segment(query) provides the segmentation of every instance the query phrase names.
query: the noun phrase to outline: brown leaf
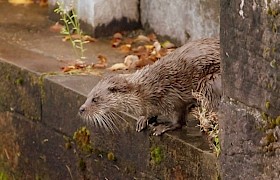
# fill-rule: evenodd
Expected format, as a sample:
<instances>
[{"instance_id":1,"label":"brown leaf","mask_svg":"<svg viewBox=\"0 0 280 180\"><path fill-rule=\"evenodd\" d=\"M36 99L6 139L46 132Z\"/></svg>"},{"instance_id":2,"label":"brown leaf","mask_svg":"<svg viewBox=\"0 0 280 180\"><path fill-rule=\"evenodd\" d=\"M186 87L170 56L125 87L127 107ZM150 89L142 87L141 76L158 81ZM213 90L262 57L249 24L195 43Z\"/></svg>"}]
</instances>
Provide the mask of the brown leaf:
<instances>
[{"instance_id":1,"label":"brown leaf","mask_svg":"<svg viewBox=\"0 0 280 180\"><path fill-rule=\"evenodd\" d=\"M108 69L112 71L121 70L126 70L129 68L123 63L117 63L113 65L109 68Z\"/></svg>"},{"instance_id":2,"label":"brown leaf","mask_svg":"<svg viewBox=\"0 0 280 180\"><path fill-rule=\"evenodd\" d=\"M148 37L143 35L140 35L133 41L138 42L149 42L150 40Z\"/></svg>"},{"instance_id":3,"label":"brown leaf","mask_svg":"<svg viewBox=\"0 0 280 180\"><path fill-rule=\"evenodd\" d=\"M74 67L76 66L66 66L61 68L63 72L68 72L76 68Z\"/></svg>"},{"instance_id":4,"label":"brown leaf","mask_svg":"<svg viewBox=\"0 0 280 180\"><path fill-rule=\"evenodd\" d=\"M56 22L54 25L50 26L49 30L52 32L61 32L64 27L63 25L59 24L59 22Z\"/></svg>"},{"instance_id":5,"label":"brown leaf","mask_svg":"<svg viewBox=\"0 0 280 180\"><path fill-rule=\"evenodd\" d=\"M106 57L102 55L98 55L98 60L100 61L96 64L93 64L93 67L96 68L106 68L107 66L107 58Z\"/></svg>"},{"instance_id":6,"label":"brown leaf","mask_svg":"<svg viewBox=\"0 0 280 180\"><path fill-rule=\"evenodd\" d=\"M162 43L162 47L165 48L169 49L170 48L175 48L176 46L172 43L169 41L164 41L166 42Z\"/></svg>"},{"instance_id":7,"label":"brown leaf","mask_svg":"<svg viewBox=\"0 0 280 180\"><path fill-rule=\"evenodd\" d=\"M95 42L98 40L88 35L85 35L82 37L83 41Z\"/></svg>"},{"instance_id":8,"label":"brown leaf","mask_svg":"<svg viewBox=\"0 0 280 180\"><path fill-rule=\"evenodd\" d=\"M123 37L121 33L116 33L113 35L113 39L122 39Z\"/></svg>"},{"instance_id":9,"label":"brown leaf","mask_svg":"<svg viewBox=\"0 0 280 180\"><path fill-rule=\"evenodd\" d=\"M132 66L130 65L139 60L139 57L135 55L130 55L126 56L124 60L124 64L129 67Z\"/></svg>"},{"instance_id":10,"label":"brown leaf","mask_svg":"<svg viewBox=\"0 0 280 180\"><path fill-rule=\"evenodd\" d=\"M146 36L152 41L156 41L157 39L156 35L153 33L150 34Z\"/></svg>"},{"instance_id":11,"label":"brown leaf","mask_svg":"<svg viewBox=\"0 0 280 180\"><path fill-rule=\"evenodd\" d=\"M119 46L122 41L123 40L117 39L113 39L112 42L112 47L116 48L117 47Z\"/></svg>"},{"instance_id":12,"label":"brown leaf","mask_svg":"<svg viewBox=\"0 0 280 180\"><path fill-rule=\"evenodd\" d=\"M131 51L131 45L129 44L123 44L125 45L121 45L119 48L120 51L124 53L127 53Z\"/></svg>"}]
</instances>

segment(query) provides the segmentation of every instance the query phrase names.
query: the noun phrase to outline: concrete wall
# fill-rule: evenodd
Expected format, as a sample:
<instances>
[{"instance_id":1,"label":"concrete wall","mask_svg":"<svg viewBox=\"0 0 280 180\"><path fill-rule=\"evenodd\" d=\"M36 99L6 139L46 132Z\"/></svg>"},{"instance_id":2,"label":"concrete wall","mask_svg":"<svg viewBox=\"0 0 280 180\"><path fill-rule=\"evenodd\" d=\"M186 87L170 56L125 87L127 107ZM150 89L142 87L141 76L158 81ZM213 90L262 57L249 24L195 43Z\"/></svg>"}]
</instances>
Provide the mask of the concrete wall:
<instances>
[{"instance_id":1,"label":"concrete wall","mask_svg":"<svg viewBox=\"0 0 280 180\"><path fill-rule=\"evenodd\" d=\"M220 0L197 0L193 1L177 0L169 1L171 0L141 0L141 22L144 27L153 29L157 34L164 36L168 36L174 39L183 44L187 42L188 39L196 39L204 37L219 37L219 14L220 10L219 5Z\"/></svg>"},{"instance_id":2,"label":"concrete wall","mask_svg":"<svg viewBox=\"0 0 280 180\"><path fill-rule=\"evenodd\" d=\"M74 7L77 11L78 16L82 21L83 27L87 33L91 34L97 37L99 36L110 35L116 32L123 30L129 30L141 27L140 26L139 19L139 0L90 0L92 1L85 0L81 0L77 1L77 0L72 1L66 0L60 0L57 2L63 3L67 12ZM49 0L51 15L56 6L57 0Z\"/></svg>"},{"instance_id":3,"label":"concrete wall","mask_svg":"<svg viewBox=\"0 0 280 180\"><path fill-rule=\"evenodd\" d=\"M220 133L222 151L221 158L221 170L223 179L280 179L280 153L279 149L280 127L280 40L279 32L280 22L280 2L275 0L268 1L258 0L235 1L221 0L221 38L222 74L222 83L224 90L224 97L220 112Z\"/></svg>"},{"instance_id":4,"label":"concrete wall","mask_svg":"<svg viewBox=\"0 0 280 180\"><path fill-rule=\"evenodd\" d=\"M78 1L73 1L73 5L77 10L79 16L83 23L85 30L95 36L99 36L110 35L118 31L135 29L140 27L140 22L146 30L151 30L162 36L167 36L180 44L184 44L190 39L196 39L204 37L215 37L219 36L219 4L220 0L198 0L194 1L176 0L172 1L164 0L103 0L94 0L90 1L86 0L82 0ZM71 1L65 0L61 0L58 2L63 2L67 10L71 10ZM55 6L57 0L49 0L51 12L52 12Z\"/></svg>"}]
</instances>

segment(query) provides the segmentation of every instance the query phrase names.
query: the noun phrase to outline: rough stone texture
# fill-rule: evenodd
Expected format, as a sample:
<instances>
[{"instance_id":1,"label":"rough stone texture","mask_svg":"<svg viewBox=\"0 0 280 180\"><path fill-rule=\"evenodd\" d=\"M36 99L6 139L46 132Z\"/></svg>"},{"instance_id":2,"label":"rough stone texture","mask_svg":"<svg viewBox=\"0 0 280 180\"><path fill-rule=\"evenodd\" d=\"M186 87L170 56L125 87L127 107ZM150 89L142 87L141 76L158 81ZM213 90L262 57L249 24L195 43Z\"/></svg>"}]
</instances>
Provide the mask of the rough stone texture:
<instances>
[{"instance_id":1,"label":"rough stone texture","mask_svg":"<svg viewBox=\"0 0 280 180\"><path fill-rule=\"evenodd\" d=\"M49 31L49 27L54 24L47 19L47 10L34 4L27 6L13 6L6 1L2 1L0 7L0 108L0 174L7 174L10 179L132 179L136 178L141 179L216 179L218 175L216 167L216 157L209 150L207 142L195 125L167 134L162 137L152 137L149 130L139 133L135 132L135 120L127 119L127 123L121 123L120 132L115 135L90 126L79 119L77 115L78 107L82 104L90 90L101 79L100 73L109 73L105 70L93 71L97 75L67 75L61 72L60 68L74 63L77 57L72 52L70 42L62 42L60 34ZM110 40L100 39L96 42L86 44L86 62L90 64L98 61L97 55L101 54L107 57L109 66L118 62L122 62L125 55L111 47ZM91 143L89 143L91 151L87 152L81 151L73 139L73 136L77 129L85 125L89 128ZM107 155L116 156L116 160L108 159ZM161 153L153 150L160 148ZM152 152L160 157L153 157ZM86 135L83 139L88 140Z\"/></svg>"},{"instance_id":2,"label":"rough stone texture","mask_svg":"<svg viewBox=\"0 0 280 180\"><path fill-rule=\"evenodd\" d=\"M222 71L222 82L224 90L224 100L221 106L220 114L221 142L222 153L221 156L221 170L223 179L279 179L280 162L274 160L279 158L279 122L276 117L280 118L280 38L279 34L280 20L280 6L279 1L248 0L234 1L221 0L221 32L220 37L221 41Z\"/></svg>"},{"instance_id":3,"label":"rough stone texture","mask_svg":"<svg viewBox=\"0 0 280 180\"><path fill-rule=\"evenodd\" d=\"M74 3L68 0L49 0L51 16L54 15L53 11L56 7L56 3L57 1L64 4L65 10L69 11L73 8L77 9L77 14L79 18L82 22L83 28L86 32L97 37L101 36L112 35L113 33L125 30L130 30L135 29L140 27L139 16L139 1L137 0L90 0L92 1L85 0L73 1Z\"/></svg>"},{"instance_id":4,"label":"rough stone texture","mask_svg":"<svg viewBox=\"0 0 280 180\"><path fill-rule=\"evenodd\" d=\"M139 133L135 131L135 120L125 118L128 122L117 124L121 131L116 134L109 133L95 127L90 129L91 139L90 145L91 151L82 151L73 139L74 132L80 127L85 125L77 116L77 111L79 106L86 98L68 87L61 84L66 81L65 77L53 76L40 78L40 76L14 66L13 67L13 72L5 71L5 75L10 77L10 79L16 79L18 73L14 74L14 72L26 73L27 75L23 76L25 84L21 86L26 90L24 91L41 92L34 96L41 100L34 104L32 94L20 94L22 88L15 88L13 83L6 79L2 82L1 87L9 87L14 89L12 92L7 89L2 89L1 100L4 97L13 98L13 94L18 94L17 98L26 101L27 105L20 108L15 108L13 113L7 111L6 107L10 107L10 101L6 99L1 101L0 128L1 136L5 138L0 140L0 169L10 177L32 179L36 178L51 179L70 179L71 177L75 179L131 179L135 178L154 179L181 179L215 179L219 176L216 167L216 159L215 155L209 152L209 148L197 127L191 126L179 131L166 134L162 137L156 137L150 136L151 131L147 131ZM31 121L27 113L20 113L34 110L33 106L41 110L38 116L39 121ZM155 163L151 153L154 148L160 148L160 161ZM1 62L0 67L9 70L8 66L12 66L5 62ZM111 160L107 157L110 152L116 157L116 160ZM29 86L35 82L41 82L39 86ZM30 77L34 77L33 81L27 81ZM31 100L27 101L29 97Z\"/></svg>"},{"instance_id":5,"label":"rough stone texture","mask_svg":"<svg viewBox=\"0 0 280 180\"><path fill-rule=\"evenodd\" d=\"M219 4L220 0L196 0L194 1L176 0L171 1L167 0L141 0L141 4L140 8L141 12L141 22L144 27L153 29L157 34L164 36L168 36L176 40L182 44L186 43L190 39L196 39L204 37L219 37L219 16L220 8Z\"/></svg>"},{"instance_id":6,"label":"rough stone texture","mask_svg":"<svg viewBox=\"0 0 280 180\"><path fill-rule=\"evenodd\" d=\"M76 157L64 147L65 141L62 135L53 131L53 130L37 122L31 121L23 116L14 113L4 112L0 112L0 130L1 134L0 145L0 172L5 174L12 179L71 179L71 176L76 177L80 179L82 176L76 167Z\"/></svg>"},{"instance_id":7,"label":"rough stone texture","mask_svg":"<svg viewBox=\"0 0 280 180\"><path fill-rule=\"evenodd\" d=\"M29 72L25 69L14 68L14 66L10 64L0 61L0 68L1 66L0 75L0 111L14 111L18 113L23 115L32 120L41 120L41 99L40 84L38 80L35 75Z\"/></svg>"}]
</instances>

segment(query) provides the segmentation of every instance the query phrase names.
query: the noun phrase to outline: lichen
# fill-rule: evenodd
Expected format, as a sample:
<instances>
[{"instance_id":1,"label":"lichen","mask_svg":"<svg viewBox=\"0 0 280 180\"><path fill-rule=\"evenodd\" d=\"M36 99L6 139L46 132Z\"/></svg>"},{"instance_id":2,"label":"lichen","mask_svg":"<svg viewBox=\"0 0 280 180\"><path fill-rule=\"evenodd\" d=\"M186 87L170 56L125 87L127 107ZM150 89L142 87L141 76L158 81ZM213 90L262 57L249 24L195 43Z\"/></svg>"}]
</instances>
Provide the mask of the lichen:
<instances>
[{"instance_id":1,"label":"lichen","mask_svg":"<svg viewBox=\"0 0 280 180\"><path fill-rule=\"evenodd\" d=\"M270 102L268 101L266 101L265 106L266 109L269 109L270 107Z\"/></svg>"},{"instance_id":2,"label":"lichen","mask_svg":"<svg viewBox=\"0 0 280 180\"><path fill-rule=\"evenodd\" d=\"M107 159L111 161L116 161L116 158L113 152L109 152L107 155Z\"/></svg>"},{"instance_id":3,"label":"lichen","mask_svg":"<svg viewBox=\"0 0 280 180\"><path fill-rule=\"evenodd\" d=\"M91 144L90 138L90 134L89 130L85 127L83 127L79 128L76 132L74 132L73 138L79 150L81 150L81 152L90 153L94 152L93 151L92 142Z\"/></svg>"},{"instance_id":4,"label":"lichen","mask_svg":"<svg viewBox=\"0 0 280 180\"><path fill-rule=\"evenodd\" d=\"M22 86L24 82L23 78L18 78L15 80L15 84L18 85Z\"/></svg>"},{"instance_id":5,"label":"lichen","mask_svg":"<svg viewBox=\"0 0 280 180\"><path fill-rule=\"evenodd\" d=\"M162 150L160 147L153 147L151 150L150 157L151 155L151 164L160 164L164 158Z\"/></svg>"}]
</instances>

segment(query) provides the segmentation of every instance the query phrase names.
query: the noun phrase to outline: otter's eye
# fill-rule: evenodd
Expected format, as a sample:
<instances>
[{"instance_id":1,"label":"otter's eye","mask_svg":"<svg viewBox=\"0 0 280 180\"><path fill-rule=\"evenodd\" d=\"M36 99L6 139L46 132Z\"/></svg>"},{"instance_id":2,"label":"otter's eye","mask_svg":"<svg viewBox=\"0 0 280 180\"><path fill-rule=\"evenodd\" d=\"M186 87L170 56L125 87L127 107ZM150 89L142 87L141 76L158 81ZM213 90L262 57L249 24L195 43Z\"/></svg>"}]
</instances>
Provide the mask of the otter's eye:
<instances>
[{"instance_id":1,"label":"otter's eye","mask_svg":"<svg viewBox=\"0 0 280 180\"><path fill-rule=\"evenodd\" d=\"M92 102L96 103L97 102L97 98L92 98Z\"/></svg>"}]
</instances>

